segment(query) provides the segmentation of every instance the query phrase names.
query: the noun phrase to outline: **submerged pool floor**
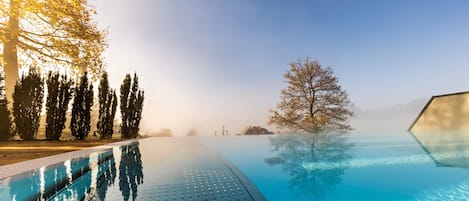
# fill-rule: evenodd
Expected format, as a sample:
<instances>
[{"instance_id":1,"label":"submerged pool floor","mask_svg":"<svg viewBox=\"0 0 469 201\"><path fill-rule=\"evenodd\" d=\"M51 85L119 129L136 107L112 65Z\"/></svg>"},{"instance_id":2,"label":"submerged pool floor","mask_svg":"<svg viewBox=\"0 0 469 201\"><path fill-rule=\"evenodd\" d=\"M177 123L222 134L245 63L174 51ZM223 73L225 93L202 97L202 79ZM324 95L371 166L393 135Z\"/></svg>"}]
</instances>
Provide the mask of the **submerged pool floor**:
<instances>
[{"instance_id":1,"label":"submerged pool floor","mask_svg":"<svg viewBox=\"0 0 469 201\"><path fill-rule=\"evenodd\" d=\"M39 200L43 199L50 200L73 200L77 199L88 200L151 200L266 200L248 178L229 162L199 143L189 138L147 138L128 146L116 146L110 151L104 152L87 157L49 166L43 166L19 175L4 175L0 180L0 195L3 200L25 200L34 199ZM35 195L26 195L22 191L34 192L35 189L39 192ZM9 169L11 170L13 166L1 166L0 171ZM90 166L85 168L79 167L79 164ZM14 164L17 168L22 165Z\"/></svg>"}]
</instances>

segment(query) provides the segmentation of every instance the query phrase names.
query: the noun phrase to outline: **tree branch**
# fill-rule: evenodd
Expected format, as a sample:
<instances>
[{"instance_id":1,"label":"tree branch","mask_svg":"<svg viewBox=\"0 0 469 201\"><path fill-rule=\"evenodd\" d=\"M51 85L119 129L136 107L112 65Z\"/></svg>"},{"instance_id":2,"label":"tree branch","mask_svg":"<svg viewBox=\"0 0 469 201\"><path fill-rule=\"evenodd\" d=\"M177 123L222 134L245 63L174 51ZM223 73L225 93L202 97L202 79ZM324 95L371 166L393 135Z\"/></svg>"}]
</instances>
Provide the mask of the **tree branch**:
<instances>
[{"instance_id":1,"label":"tree branch","mask_svg":"<svg viewBox=\"0 0 469 201\"><path fill-rule=\"evenodd\" d=\"M54 56L44 52L41 49L43 48L38 48L31 45L25 43L21 41L19 41L19 46L22 46L24 50L25 49L30 49L42 55L59 62L64 62L68 64L72 64L72 62L67 60L58 58Z\"/></svg>"}]
</instances>

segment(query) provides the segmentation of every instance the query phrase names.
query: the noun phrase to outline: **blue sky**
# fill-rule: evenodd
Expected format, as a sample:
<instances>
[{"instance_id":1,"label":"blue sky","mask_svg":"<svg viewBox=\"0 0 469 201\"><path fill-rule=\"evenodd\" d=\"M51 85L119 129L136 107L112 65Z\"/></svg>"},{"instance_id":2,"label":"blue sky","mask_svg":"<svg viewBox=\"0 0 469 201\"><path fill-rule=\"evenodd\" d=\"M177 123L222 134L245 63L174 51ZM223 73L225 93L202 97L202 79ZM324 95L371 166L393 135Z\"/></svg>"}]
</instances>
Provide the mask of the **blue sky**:
<instances>
[{"instance_id":1,"label":"blue sky","mask_svg":"<svg viewBox=\"0 0 469 201\"><path fill-rule=\"evenodd\" d=\"M333 0L313 1L203 0L101 0L92 2L98 10L97 20L100 26L109 28L109 48L106 53L106 61L112 84L117 87L126 72L137 71L146 92L146 98L143 124L146 130L153 131L162 128L170 128L178 135L185 135L190 128L195 128L202 134L211 134L223 125L233 133L239 132L244 126L251 125L267 126L268 111L279 101L279 91L285 86L282 76L288 68L289 62L309 55L323 65L332 67L340 82L354 104L363 111L390 108L398 104L404 104L433 95L469 90L469 1L421 1L417 0L369 1Z\"/></svg>"}]
</instances>

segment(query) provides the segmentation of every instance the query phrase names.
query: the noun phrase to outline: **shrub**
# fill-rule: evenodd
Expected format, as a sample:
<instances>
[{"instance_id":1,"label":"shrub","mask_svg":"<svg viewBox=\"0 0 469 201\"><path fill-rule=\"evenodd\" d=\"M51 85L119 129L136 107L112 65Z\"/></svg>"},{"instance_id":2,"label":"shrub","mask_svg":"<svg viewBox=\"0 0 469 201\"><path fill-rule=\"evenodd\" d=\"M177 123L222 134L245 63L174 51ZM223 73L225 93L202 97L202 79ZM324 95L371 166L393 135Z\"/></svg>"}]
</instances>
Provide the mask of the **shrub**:
<instances>
[{"instance_id":1,"label":"shrub","mask_svg":"<svg viewBox=\"0 0 469 201\"><path fill-rule=\"evenodd\" d=\"M26 75L23 74L20 80L16 83L14 92L13 97L13 110L14 122L15 122L17 131L21 138L25 140L34 140L38 130L40 121L40 116L42 108L44 88L44 83L43 79L36 70L35 68L30 68L29 73Z\"/></svg>"}]
</instances>

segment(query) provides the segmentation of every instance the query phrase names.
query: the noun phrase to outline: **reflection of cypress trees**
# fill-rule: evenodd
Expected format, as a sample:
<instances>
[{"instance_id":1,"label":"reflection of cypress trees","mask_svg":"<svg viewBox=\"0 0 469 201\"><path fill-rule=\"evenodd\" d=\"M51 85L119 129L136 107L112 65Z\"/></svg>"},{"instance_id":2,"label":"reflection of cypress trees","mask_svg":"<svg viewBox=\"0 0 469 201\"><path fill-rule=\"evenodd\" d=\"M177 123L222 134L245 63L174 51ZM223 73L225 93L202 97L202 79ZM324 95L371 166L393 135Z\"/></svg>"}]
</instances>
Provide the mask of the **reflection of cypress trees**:
<instances>
[{"instance_id":1,"label":"reflection of cypress trees","mask_svg":"<svg viewBox=\"0 0 469 201\"><path fill-rule=\"evenodd\" d=\"M142 166L141 155L138 142L131 145L121 147L122 152L121 159L119 166L119 188L125 201L129 200L130 196L130 193L132 193L132 200L135 200L137 196L138 186L143 183L143 170Z\"/></svg>"},{"instance_id":2,"label":"reflection of cypress trees","mask_svg":"<svg viewBox=\"0 0 469 201\"><path fill-rule=\"evenodd\" d=\"M87 194L90 188L91 182L91 175L89 172L89 161L90 161L88 157L84 158L71 159L70 165L71 169L73 184L67 187L69 191L61 193L62 198L71 199L78 197L78 198Z\"/></svg>"},{"instance_id":3,"label":"reflection of cypress trees","mask_svg":"<svg viewBox=\"0 0 469 201\"><path fill-rule=\"evenodd\" d=\"M44 179L46 191L44 196L49 196L54 193L60 190L63 188L65 183L66 183L67 177L66 167L62 165L59 165L59 166L47 168L44 172Z\"/></svg>"},{"instance_id":4,"label":"reflection of cypress trees","mask_svg":"<svg viewBox=\"0 0 469 201\"><path fill-rule=\"evenodd\" d=\"M51 199L55 198L59 200L74 200L84 196L89 190L91 183L91 175L89 172L89 158L79 158L77 159L71 159L70 164L71 171L68 173L65 165L52 165L44 168L44 171L38 170L26 173L27 175L20 174L22 175L13 176L9 185L10 187L11 200L36 200ZM67 173L73 174L72 175L73 183L70 184L68 180ZM41 188L41 183L43 183L43 188ZM66 186L66 190L62 191ZM53 195L53 198L49 197Z\"/></svg>"},{"instance_id":5,"label":"reflection of cypress trees","mask_svg":"<svg viewBox=\"0 0 469 201\"><path fill-rule=\"evenodd\" d=\"M114 185L115 180L116 176L116 172L115 161L114 156L112 150L107 152L102 153L98 156L98 160L100 161L104 161L103 163L99 165L98 170L98 174L99 178L97 180L97 193L99 197L99 200L105 200L105 197L109 186ZM110 158L106 160L107 156L108 157Z\"/></svg>"},{"instance_id":6,"label":"reflection of cypress trees","mask_svg":"<svg viewBox=\"0 0 469 201\"><path fill-rule=\"evenodd\" d=\"M312 134L308 135L284 135L271 138L271 142L275 151L278 155L277 161L281 161L283 166L284 171L288 172L291 177L290 184L290 190L296 195L304 199L322 199L327 193L327 191L332 190L334 186L341 182L341 177L344 173L347 167L329 169L307 170L303 168L300 164L305 163L330 162L336 162L350 159L351 155L346 152L354 145L350 144L344 135L322 134Z\"/></svg>"},{"instance_id":7,"label":"reflection of cypress trees","mask_svg":"<svg viewBox=\"0 0 469 201\"><path fill-rule=\"evenodd\" d=\"M95 167L98 169L89 169L96 166L90 166L90 157L72 159L66 162L45 167L42 171L38 170L19 175L13 176L9 184L10 188L11 200L41 200L45 199L50 200L104 200L109 186L114 185L116 174L116 169L114 156L112 150L99 154L97 159L99 166ZM93 171L97 171L96 188L92 188L92 180ZM141 161L140 163L140 172L134 171L138 178L139 185L144 176L138 176L141 172ZM136 197L136 187L135 189L134 197ZM139 157L140 152L137 150ZM134 179L129 181L136 181ZM137 159L140 161L140 157Z\"/></svg>"},{"instance_id":8,"label":"reflection of cypress trees","mask_svg":"<svg viewBox=\"0 0 469 201\"><path fill-rule=\"evenodd\" d=\"M11 200L36 200L40 197L39 196L38 192L40 192L40 176L39 171L33 171L35 172L30 172L25 176L26 175L13 176L9 185L10 186L10 190Z\"/></svg>"}]
</instances>

